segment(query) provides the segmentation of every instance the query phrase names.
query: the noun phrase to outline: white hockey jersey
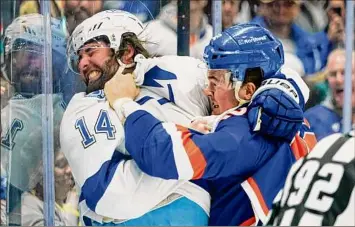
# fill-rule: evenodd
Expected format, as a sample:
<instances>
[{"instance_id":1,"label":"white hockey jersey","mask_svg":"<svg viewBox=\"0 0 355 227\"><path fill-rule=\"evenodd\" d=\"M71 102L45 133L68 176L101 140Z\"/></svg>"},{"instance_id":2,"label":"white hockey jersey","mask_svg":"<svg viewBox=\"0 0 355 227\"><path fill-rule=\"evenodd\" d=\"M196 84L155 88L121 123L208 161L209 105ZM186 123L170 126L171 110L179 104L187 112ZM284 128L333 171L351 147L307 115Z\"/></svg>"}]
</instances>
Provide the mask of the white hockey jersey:
<instances>
[{"instance_id":1,"label":"white hockey jersey","mask_svg":"<svg viewBox=\"0 0 355 227\"><path fill-rule=\"evenodd\" d=\"M188 181L165 180L149 176L141 171L130 157L125 155L123 127L115 112L110 107L104 96L103 91L97 91L90 94L79 93L74 96L68 106L62 121L60 138L62 150L68 159L74 177L81 190L80 204L81 208L81 215L100 222L105 218L109 218L122 220L136 218L161 205L165 202L170 202L166 199L172 195L177 194L185 196L198 204L209 214L210 196L204 189ZM166 57L170 63L164 64L163 58L147 59L141 59L135 72L142 85L141 92L137 100L143 108L162 120L172 121L184 125L188 125L194 116L207 114L208 101L202 94L201 80L206 76L204 68L196 68L201 62L191 58L175 57ZM170 64L174 65L175 69L169 68ZM186 64L190 67L190 71L185 68ZM184 73L180 73L182 68ZM183 108L179 108L180 103Z\"/></svg>"},{"instance_id":2,"label":"white hockey jersey","mask_svg":"<svg viewBox=\"0 0 355 227\"><path fill-rule=\"evenodd\" d=\"M134 74L136 77L136 83L152 93L153 93L164 98L157 101L162 104L168 102L172 103L189 114L195 116L204 116L209 115L210 111L209 101L202 90L208 82L207 79L207 65L203 62L195 58L183 56L166 56L146 59L142 55L138 55L135 59L136 67Z\"/></svg>"},{"instance_id":3,"label":"white hockey jersey","mask_svg":"<svg viewBox=\"0 0 355 227\"><path fill-rule=\"evenodd\" d=\"M38 174L40 162L42 159L42 130L44 129L42 125L42 104L44 95L37 95L31 98L25 98L20 95L16 95L9 101L8 105L1 110L1 175L8 178L9 182L14 186L21 190L26 191L31 190L33 186L37 183L36 178ZM59 129L61 120L64 112L65 104L61 94L54 94L52 99L53 103L53 128L54 134L53 138L55 149L59 149Z\"/></svg>"}]
</instances>

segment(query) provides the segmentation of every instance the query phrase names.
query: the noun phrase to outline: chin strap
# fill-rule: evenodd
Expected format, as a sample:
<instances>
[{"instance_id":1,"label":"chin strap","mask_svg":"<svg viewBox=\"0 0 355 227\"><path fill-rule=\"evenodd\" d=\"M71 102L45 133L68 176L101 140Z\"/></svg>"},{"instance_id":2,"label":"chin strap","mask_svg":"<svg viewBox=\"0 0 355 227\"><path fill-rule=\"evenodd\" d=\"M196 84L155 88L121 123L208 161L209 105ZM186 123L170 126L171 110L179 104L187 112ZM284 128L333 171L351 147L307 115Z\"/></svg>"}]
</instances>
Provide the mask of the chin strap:
<instances>
[{"instance_id":1,"label":"chin strap","mask_svg":"<svg viewBox=\"0 0 355 227\"><path fill-rule=\"evenodd\" d=\"M118 69L116 74L122 74L125 69L131 68L135 66L136 64L135 62L128 64L123 63L118 57L117 60L119 64L119 69Z\"/></svg>"},{"instance_id":2,"label":"chin strap","mask_svg":"<svg viewBox=\"0 0 355 227\"><path fill-rule=\"evenodd\" d=\"M241 81L235 81L237 82L233 82L233 85L236 99L238 100L239 104L238 106L240 106L244 104L250 102L247 100L245 100L239 97L238 93L241 87L243 82Z\"/></svg>"}]
</instances>

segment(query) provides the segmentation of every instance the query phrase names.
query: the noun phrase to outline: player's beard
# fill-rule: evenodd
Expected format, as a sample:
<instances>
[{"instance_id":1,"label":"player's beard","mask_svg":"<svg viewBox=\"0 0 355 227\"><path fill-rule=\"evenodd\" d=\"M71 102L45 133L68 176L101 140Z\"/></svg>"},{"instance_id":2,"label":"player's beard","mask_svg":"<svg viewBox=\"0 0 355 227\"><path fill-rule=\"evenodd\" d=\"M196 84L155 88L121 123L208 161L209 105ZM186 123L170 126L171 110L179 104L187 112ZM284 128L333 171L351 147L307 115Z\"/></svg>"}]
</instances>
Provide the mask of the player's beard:
<instances>
[{"instance_id":1,"label":"player's beard","mask_svg":"<svg viewBox=\"0 0 355 227\"><path fill-rule=\"evenodd\" d=\"M21 93L22 95L30 97L34 95L39 94L42 92L42 84L41 82L43 71L37 68L26 68L19 70L20 71L15 70L14 75L15 75L12 82L15 88L16 92Z\"/></svg>"},{"instance_id":2,"label":"player's beard","mask_svg":"<svg viewBox=\"0 0 355 227\"><path fill-rule=\"evenodd\" d=\"M86 92L88 94L95 91L104 89L105 83L111 79L115 74L117 71L119 67L119 65L115 58L116 57L113 57L104 62L103 67L100 67L101 73L102 73L101 77L94 81L90 81L87 83L87 87Z\"/></svg>"}]
</instances>

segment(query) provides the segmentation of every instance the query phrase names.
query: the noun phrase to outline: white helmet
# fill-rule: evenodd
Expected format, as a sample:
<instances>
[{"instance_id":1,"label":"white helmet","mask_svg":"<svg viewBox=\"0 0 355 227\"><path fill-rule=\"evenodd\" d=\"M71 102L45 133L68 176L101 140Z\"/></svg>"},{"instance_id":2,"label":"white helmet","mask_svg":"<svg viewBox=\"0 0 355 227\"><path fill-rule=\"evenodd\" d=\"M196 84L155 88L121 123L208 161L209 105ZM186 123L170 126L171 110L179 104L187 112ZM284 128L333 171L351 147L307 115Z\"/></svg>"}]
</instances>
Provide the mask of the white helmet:
<instances>
[{"instance_id":1,"label":"white helmet","mask_svg":"<svg viewBox=\"0 0 355 227\"><path fill-rule=\"evenodd\" d=\"M5 30L5 38L4 42L5 48L5 55L10 53L11 51L15 51L21 48L27 48L28 46L22 44L34 44L42 46L44 45L44 29L43 22L44 24L44 19L43 15L39 14L28 14L16 18ZM52 46L53 50L55 50L59 53L65 55L66 42L66 37L65 28L62 27L60 20L51 17Z\"/></svg>"},{"instance_id":2,"label":"white helmet","mask_svg":"<svg viewBox=\"0 0 355 227\"><path fill-rule=\"evenodd\" d=\"M40 51L44 44L44 19L43 15L39 14L25 14L27 15L20 16L13 20L13 22L7 27L5 31L4 37L5 63L8 56L13 52L22 50L33 51ZM65 56L66 40L66 35L65 26L64 28L59 20L51 17L52 46L52 49L62 56ZM2 67L3 76L11 82L10 74L9 76L6 72L5 67L10 67L10 65L3 64ZM33 45L41 47L34 50Z\"/></svg>"},{"instance_id":3,"label":"white helmet","mask_svg":"<svg viewBox=\"0 0 355 227\"><path fill-rule=\"evenodd\" d=\"M77 66L77 55L78 51L83 45L89 41L94 40L100 37L105 37L109 41L109 45L116 53L119 49L121 42L121 38L124 33L131 32L135 34L138 38L141 35L144 29L143 23L134 15L128 12L120 10L115 10L113 9L100 12L87 19L77 26L69 39L67 48L67 52L68 62L70 67L74 72L78 73Z\"/></svg>"}]
</instances>

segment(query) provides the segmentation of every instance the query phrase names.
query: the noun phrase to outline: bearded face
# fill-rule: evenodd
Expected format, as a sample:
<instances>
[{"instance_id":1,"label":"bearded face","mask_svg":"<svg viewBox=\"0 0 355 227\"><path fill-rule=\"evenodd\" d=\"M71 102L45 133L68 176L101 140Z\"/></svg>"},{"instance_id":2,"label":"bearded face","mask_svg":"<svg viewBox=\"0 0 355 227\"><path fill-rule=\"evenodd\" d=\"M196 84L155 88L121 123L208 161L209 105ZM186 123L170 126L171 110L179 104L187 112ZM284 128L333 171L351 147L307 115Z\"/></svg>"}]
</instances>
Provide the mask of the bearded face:
<instances>
[{"instance_id":1,"label":"bearded face","mask_svg":"<svg viewBox=\"0 0 355 227\"><path fill-rule=\"evenodd\" d=\"M24 50L13 51L8 59L6 70L7 75L8 74L10 82L15 88L16 92L19 92L24 95L31 95L40 94L42 91L42 85L41 81L43 73L43 54L39 51L35 51L31 50L31 51L23 49Z\"/></svg>"},{"instance_id":2,"label":"bearded face","mask_svg":"<svg viewBox=\"0 0 355 227\"><path fill-rule=\"evenodd\" d=\"M88 94L95 91L104 89L104 87L105 83L111 79L115 74L119 67L119 65L114 57L111 57L111 59L109 59L104 62L102 67L100 67L99 71L94 73L99 74L99 76L94 80L90 80L86 81L87 89L86 88L86 93Z\"/></svg>"},{"instance_id":3,"label":"bearded face","mask_svg":"<svg viewBox=\"0 0 355 227\"><path fill-rule=\"evenodd\" d=\"M79 59L77 64L78 68L81 78L87 86L86 92L89 93L99 90L103 89L106 82L112 78L118 70L119 66L112 49L110 49L106 43L101 41L85 44L80 50L78 54Z\"/></svg>"}]
</instances>

